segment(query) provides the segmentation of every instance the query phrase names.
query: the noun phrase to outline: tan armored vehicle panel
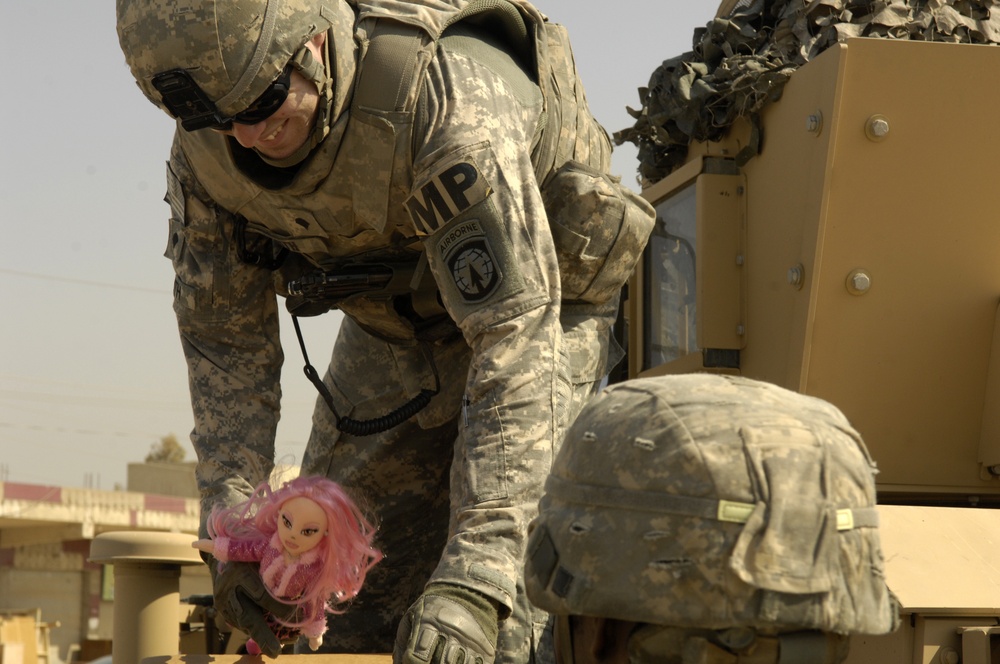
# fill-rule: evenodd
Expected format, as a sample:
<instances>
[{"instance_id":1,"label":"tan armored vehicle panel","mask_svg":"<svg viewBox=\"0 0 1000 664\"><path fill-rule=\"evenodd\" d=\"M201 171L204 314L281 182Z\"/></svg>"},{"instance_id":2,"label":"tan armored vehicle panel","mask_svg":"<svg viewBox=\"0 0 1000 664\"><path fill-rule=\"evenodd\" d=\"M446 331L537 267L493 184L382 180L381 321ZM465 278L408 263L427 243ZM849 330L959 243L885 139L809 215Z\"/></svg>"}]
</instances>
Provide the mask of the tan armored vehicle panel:
<instances>
[{"instance_id":1,"label":"tan armored vehicle panel","mask_svg":"<svg viewBox=\"0 0 1000 664\"><path fill-rule=\"evenodd\" d=\"M172 657L148 657L141 660L140 664L257 664L268 661L279 661L283 664L391 664L392 658L391 654L380 655L336 654L283 655L277 660L264 659L260 656L240 655L194 655L186 654Z\"/></svg>"},{"instance_id":2,"label":"tan armored vehicle panel","mask_svg":"<svg viewBox=\"0 0 1000 664\"><path fill-rule=\"evenodd\" d=\"M630 376L698 370L735 372L827 399L842 409L861 432L880 466L879 493L886 500L994 501L1000 494L1000 410L1000 340L995 341L1000 290L1000 192L995 162L1000 140L991 119L1000 107L1000 86L988 84L983 72L1000 72L1000 51L997 47L854 38L831 48L793 74L780 100L763 109L758 129L740 120L720 143L692 143L687 163L643 193L657 208L659 218L644 262L632 285L630 370ZM743 164L736 156L757 138L761 151Z\"/></svg>"},{"instance_id":3,"label":"tan armored vehicle panel","mask_svg":"<svg viewBox=\"0 0 1000 664\"><path fill-rule=\"evenodd\" d=\"M793 72L779 100L766 106L757 118L740 118L719 142L691 143L686 161L643 193L657 209L657 223L643 262L630 285L630 376L699 371L737 373L820 397L837 405L860 431L879 466L880 527L888 584L901 601L902 627L887 637L853 637L848 662L855 664L984 664L1000 661L1000 573L995 563L1000 538L1000 433L1000 180L996 166L1000 137L994 119L1000 104L1000 49L995 46L849 38Z\"/></svg>"}]
</instances>

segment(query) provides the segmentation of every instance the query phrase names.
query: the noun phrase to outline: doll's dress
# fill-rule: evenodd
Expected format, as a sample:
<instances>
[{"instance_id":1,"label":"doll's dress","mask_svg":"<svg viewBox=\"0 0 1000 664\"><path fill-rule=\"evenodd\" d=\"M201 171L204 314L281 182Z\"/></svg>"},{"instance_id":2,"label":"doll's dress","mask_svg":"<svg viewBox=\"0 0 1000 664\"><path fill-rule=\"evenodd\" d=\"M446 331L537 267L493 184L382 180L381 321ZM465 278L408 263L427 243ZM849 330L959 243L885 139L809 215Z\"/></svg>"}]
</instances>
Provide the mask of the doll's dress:
<instances>
[{"instance_id":1,"label":"doll's dress","mask_svg":"<svg viewBox=\"0 0 1000 664\"><path fill-rule=\"evenodd\" d=\"M290 563L285 559L280 539L276 533L269 539L264 537L258 538L238 539L226 537L218 537L213 540L213 555L221 562L234 561L259 562L260 575L265 586L275 599L294 604L314 583L323 566L319 550L315 548L302 554ZM268 624L280 641L286 641L300 633L310 638L321 638L326 630L325 602L313 602L300 606L305 623L291 628L270 614L265 615ZM248 653L251 646L248 641Z\"/></svg>"}]
</instances>

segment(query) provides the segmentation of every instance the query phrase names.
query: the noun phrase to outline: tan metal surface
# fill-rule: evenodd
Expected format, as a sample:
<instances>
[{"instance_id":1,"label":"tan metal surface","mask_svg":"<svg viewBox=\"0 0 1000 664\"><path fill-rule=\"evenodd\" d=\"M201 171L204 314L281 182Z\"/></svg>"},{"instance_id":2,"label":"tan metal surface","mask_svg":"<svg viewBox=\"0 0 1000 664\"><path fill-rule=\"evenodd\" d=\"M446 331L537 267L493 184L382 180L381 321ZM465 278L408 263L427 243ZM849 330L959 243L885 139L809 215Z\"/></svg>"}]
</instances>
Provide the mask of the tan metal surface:
<instances>
[{"instance_id":1,"label":"tan metal surface","mask_svg":"<svg viewBox=\"0 0 1000 664\"><path fill-rule=\"evenodd\" d=\"M994 615L1000 612L1000 569L997 565L997 552L1000 548L1000 509L952 508L891 505L882 505L878 507L880 515L880 535L886 562L887 582L907 613L933 614Z\"/></svg>"},{"instance_id":2,"label":"tan metal surface","mask_svg":"<svg viewBox=\"0 0 1000 664\"><path fill-rule=\"evenodd\" d=\"M700 176L696 193L699 219L697 245L700 249L697 264L696 292L699 302L713 302L712 307L698 308L697 335L699 348L739 349L745 346L743 332L745 320L743 255L745 250L743 241L744 229L744 177L740 175L705 174Z\"/></svg>"},{"instance_id":3,"label":"tan metal surface","mask_svg":"<svg viewBox=\"0 0 1000 664\"><path fill-rule=\"evenodd\" d=\"M240 655L196 655L187 654L171 657L147 657L141 660L140 664L261 664L261 662L277 661L284 664L391 664L392 658L390 654L374 654L370 655L342 654L281 655L277 660L273 660L259 656Z\"/></svg>"},{"instance_id":4,"label":"tan metal surface","mask_svg":"<svg viewBox=\"0 0 1000 664\"><path fill-rule=\"evenodd\" d=\"M146 562L173 563L180 565L195 565L203 563L198 551L191 546L195 538L191 535L182 533L169 533L149 531L118 531L100 534L92 541L89 561L103 563L129 562L136 563Z\"/></svg>"},{"instance_id":5,"label":"tan metal surface","mask_svg":"<svg viewBox=\"0 0 1000 664\"><path fill-rule=\"evenodd\" d=\"M186 565L203 564L196 550L191 547L192 535L143 531L124 531L101 534L91 542L91 561L114 564L115 595L112 658L114 664L134 664L146 656L165 653L172 655L179 652L179 635L176 628L164 629L168 625L178 625L180 567Z\"/></svg>"},{"instance_id":6,"label":"tan metal surface","mask_svg":"<svg viewBox=\"0 0 1000 664\"><path fill-rule=\"evenodd\" d=\"M979 458L986 469L1000 465L1000 410L997 406L1000 402L1000 306L998 306L994 320L993 334L987 374L981 430L980 435Z\"/></svg>"},{"instance_id":7,"label":"tan metal surface","mask_svg":"<svg viewBox=\"0 0 1000 664\"><path fill-rule=\"evenodd\" d=\"M996 47L855 39L829 50L793 75L779 102L767 107L761 119L763 151L740 168L746 187L742 206L721 204L703 196L714 187L706 166L715 158L733 158L750 139L750 124L738 122L721 142L691 144L688 163L643 194L656 206L692 183L699 189L699 222L730 229L745 223L739 245L743 262L738 279L721 258L733 252L733 232L710 238L699 228L699 282L709 269L709 284L698 284L698 338L712 348L733 348L732 340L720 337L740 300L743 331L739 373L828 399L844 411L863 435L880 469L879 500L915 503L929 496L973 504L1000 495L1000 483L988 470L1000 462L1000 208L995 154L1000 153L1000 132L994 127L1000 87L986 83L981 73L1000 71L1000 50ZM995 563L1000 541L1000 509L880 505L881 533L888 583L902 604L902 625L893 635L853 637L848 664L986 664L1000 652L1000 567ZM630 285L630 376L704 371L700 351L657 366L642 366L645 322L661 320L664 313L642 297L660 292L640 269Z\"/></svg>"},{"instance_id":8,"label":"tan metal surface","mask_svg":"<svg viewBox=\"0 0 1000 664\"><path fill-rule=\"evenodd\" d=\"M1000 226L997 222L997 172L993 162L1000 151L1000 134L991 121L1000 105L1000 86L983 84L982 71L1000 71L1000 48L983 46L854 39L829 50L794 74L781 99L762 114L763 150L740 170L746 177L746 316L740 373L831 400L840 407L860 430L880 466L879 489L883 496L923 493L954 496L1000 494L1000 481L983 474L981 461L1000 458L1000 440L991 440L1000 429L1000 379L995 374L987 403L987 387L1000 288ZM691 156L733 156L747 140L747 126L736 126L722 143L692 145ZM640 298L634 298L630 329L641 331ZM659 185L644 192L654 205L665 192ZM690 369L688 364L657 369L656 373ZM801 283L793 286L789 272L796 268ZM642 339L633 337L633 348L641 348ZM699 301L699 310L717 306ZM984 420L989 434L981 444ZM646 288L639 278L632 288ZM720 308L731 311L731 299Z\"/></svg>"},{"instance_id":9,"label":"tan metal surface","mask_svg":"<svg viewBox=\"0 0 1000 664\"><path fill-rule=\"evenodd\" d=\"M992 155L1000 140L992 125L974 119L991 117L1000 102L998 87L978 85L980 72L1000 68L1000 50L990 47L905 43L898 44L860 39L847 46L839 108L830 123L832 149L825 214L820 220L815 259L817 265L800 387L804 391L836 402L863 432L883 470L880 482L883 491L926 486L946 491L974 490L1000 491L1000 481L981 481L977 462L984 393L996 305L1000 299L1000 227L995 218L996 176ZM845 276L858 267L871 272L872 287L864 296L851 295L844 286ZM871 141L864 131L874 113L890 118L890 132L883 141Z\"/></svg>"}]
</instances>

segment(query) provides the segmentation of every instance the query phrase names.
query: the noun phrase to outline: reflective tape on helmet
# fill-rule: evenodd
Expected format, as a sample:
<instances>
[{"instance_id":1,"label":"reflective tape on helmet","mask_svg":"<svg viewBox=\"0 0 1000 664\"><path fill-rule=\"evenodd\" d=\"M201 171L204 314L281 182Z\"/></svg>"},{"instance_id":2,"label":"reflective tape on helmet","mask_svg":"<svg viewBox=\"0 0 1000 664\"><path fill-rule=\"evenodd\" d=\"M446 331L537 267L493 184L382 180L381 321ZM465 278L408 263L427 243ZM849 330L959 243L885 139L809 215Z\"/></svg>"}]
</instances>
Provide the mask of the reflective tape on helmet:
<instances>
[{"instance_id":1,"label":"reflective tape on helmet","mask_svg":"<svg viewBox=\"0 0 1000 664\"><path fill-rule=\"evenodd\" d=\"M878 511L874 508L844 508L836 510L836 527L838 531L844 531L851 530L857 527L878 527ZM719 500L716 519L723 522L740 523L746 523L754 509L755 505L748 503Z\"/></svg>"},{"instance_id":2,"label":"reflective tape on helmet","mask_svg":"<svg viewBox=\"0 0 1000 664\"><path fill-rule=\"evenodd\" d=\"M720 521L736 523L745 523L749 518L754 508L754 504L736 502L724 500L720 500L718 506L716 519Z\"/></svg>"},{"instance_id":3,"label":"reflective tape on helmet","mask_svg":"<svg viewBox=\"0 0 1000 664\"><path fill-rule=\"evenodd\" d=\"M657 512L712 519L732 523L746 523L756 506L752 503L629 490L614 487L574 484L556 476L550 476L546 482L546 492L550 495L571 503L594 506L602 506L640 511ZM877 527L879 522L877 509L873 507L863 508L841 508L836 511L837 531L843 531L864 527Z\"/></svg>"}]
</instances>

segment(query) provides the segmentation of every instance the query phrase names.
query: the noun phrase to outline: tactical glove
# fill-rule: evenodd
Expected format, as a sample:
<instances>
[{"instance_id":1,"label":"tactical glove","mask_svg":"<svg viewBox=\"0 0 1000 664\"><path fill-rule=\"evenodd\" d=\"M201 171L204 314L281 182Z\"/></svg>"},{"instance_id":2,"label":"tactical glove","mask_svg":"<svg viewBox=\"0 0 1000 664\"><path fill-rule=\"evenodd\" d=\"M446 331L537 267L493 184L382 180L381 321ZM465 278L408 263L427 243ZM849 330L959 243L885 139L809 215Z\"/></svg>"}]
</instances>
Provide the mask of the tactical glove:
<instances>
[{"instance_id":1,"label":"tactical glove","mask_svg":"<svg viewBox=\"0 0 1000 664\"><path fill-rule=\"evenodd\" d=\"M494 664L498 634L498 607L493 601L474 591L455 585L439 583L428 586L423 595L407 610L398 628L393 655L393 664Z\"/></svg>"},{"instance_id":2,"label":"tactical glove","mask_svg":"<svg viewBox=\"0 0 1000 664\"><path fill-rule=\"evenodd\" d=\"M257 563L237 562L227 562L220 572L215 558L208 557L213 580L215 607L228 624L242 631L255 641L264 654L273 658L281 654L282 642L272 629L277 628L282 638L288 640L297 635L267 617L271 616L287 620L293 618L296 611L295 607L274 599L264 587Z\"/></svg>"}]
</instances>

